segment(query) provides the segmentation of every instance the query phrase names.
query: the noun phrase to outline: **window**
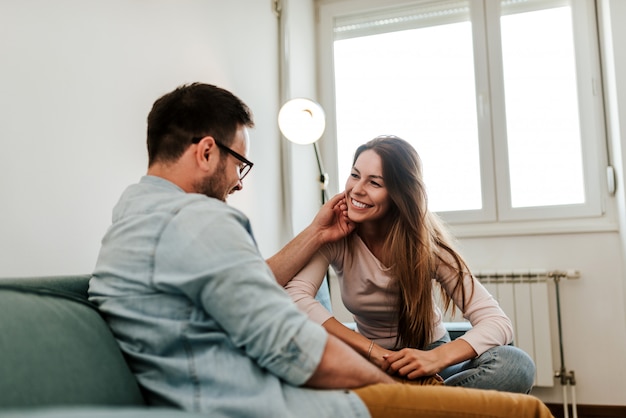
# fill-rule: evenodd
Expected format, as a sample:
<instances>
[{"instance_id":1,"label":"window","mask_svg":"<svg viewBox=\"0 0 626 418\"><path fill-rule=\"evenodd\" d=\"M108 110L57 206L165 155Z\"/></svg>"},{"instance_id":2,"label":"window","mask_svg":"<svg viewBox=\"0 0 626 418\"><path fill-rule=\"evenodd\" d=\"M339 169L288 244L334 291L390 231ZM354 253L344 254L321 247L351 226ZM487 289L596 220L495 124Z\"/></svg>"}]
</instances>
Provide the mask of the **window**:
<instances>
[{"instance_id":1,"label":"window","mask_svg":"<svg viewBox=\"0 0 626 418\"><path fill-rule=\"evenodd\" d=\"M357 146L378 135L393 134L412 142L422 159L430 207L451 223L496 223L537 220L599 217L602 213L601 175L605 157L602 109L593 4L586 0L462 0L428 1L393 7L381 0L378 8L372 8L375 2L355 1L321 5L321 49L330 51L323 61L322 82L335 90L325 94L324 106L334 112L338 190L348 176L353 154Z\"/></svg>"}]
</instances>

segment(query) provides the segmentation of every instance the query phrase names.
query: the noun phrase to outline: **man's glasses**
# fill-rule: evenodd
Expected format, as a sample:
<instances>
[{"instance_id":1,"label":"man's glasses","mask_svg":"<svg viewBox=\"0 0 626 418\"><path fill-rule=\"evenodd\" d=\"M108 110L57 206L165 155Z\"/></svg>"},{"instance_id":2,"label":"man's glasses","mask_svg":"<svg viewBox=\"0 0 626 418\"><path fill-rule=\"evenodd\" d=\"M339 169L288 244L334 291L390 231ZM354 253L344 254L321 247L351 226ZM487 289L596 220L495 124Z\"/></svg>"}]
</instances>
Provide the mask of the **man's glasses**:
<instances>
[{"instance_id":1,"label":"man's glasses","mask_svg":"<svg viewBox=\"0 0 626 418\"><path fill-rule=\"evenodd\" d=\"M239 166L239 180L242 181L247 174L248 174L253 166L253 163L244 157L240 154L234 151L228 147L215 140L217 146L230 154L241 162ZM192 139L192 143L196 144L200 142L203 137L197 137Z\"/></svg>"}]
</instances>

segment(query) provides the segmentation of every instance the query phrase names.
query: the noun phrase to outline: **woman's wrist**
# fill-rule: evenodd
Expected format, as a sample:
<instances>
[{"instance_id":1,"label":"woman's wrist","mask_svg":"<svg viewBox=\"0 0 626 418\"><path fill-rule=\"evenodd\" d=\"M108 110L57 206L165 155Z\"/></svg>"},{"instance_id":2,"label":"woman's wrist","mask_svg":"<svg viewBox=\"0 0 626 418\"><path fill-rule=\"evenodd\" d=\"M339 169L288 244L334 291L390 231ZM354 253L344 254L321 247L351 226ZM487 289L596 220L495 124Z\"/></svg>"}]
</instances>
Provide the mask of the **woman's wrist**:
<instances>
[{"instance_id":1,"label":"woman's wrist","mask_svg":"<svg viewBox=\"0 0 626 418\"><path fill-rule=\"evenodd\" d=\"M384 360L384 356L389 354L392 352L372 342L371 344L371 351L368 345L368 352L365 356L369 361L380 367Z\"/></svg>"},{"instance_id":2,"label":"woman's wrist","mask_svg":"<svg viewBox=\"0 0 626 418\"><path fill-rule=\"evenodd\" d=\"M459 363L476 357L477 355L473 348L465 340L458 339L437 347L430 352L435 355L437 359L438 370L442 370L451 365Z\"/></svg>"}]
</instances>

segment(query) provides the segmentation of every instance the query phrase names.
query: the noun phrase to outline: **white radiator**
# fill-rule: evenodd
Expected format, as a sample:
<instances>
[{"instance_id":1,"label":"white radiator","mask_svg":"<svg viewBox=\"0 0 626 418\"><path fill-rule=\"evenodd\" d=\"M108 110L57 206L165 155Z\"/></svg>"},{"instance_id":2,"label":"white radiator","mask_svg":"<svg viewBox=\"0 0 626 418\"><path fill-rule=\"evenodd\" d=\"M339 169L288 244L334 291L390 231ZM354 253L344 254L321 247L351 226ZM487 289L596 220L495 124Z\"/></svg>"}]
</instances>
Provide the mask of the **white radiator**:
<instances>
[{"instance_id":1,"label":"white radiator","mask_svg":"<svg viewBox=\"0 0 626 418\"><path fill-rule=\"evenodd\" d=\"M550 324L549 275L548 271L516 271L507 273L483 271L475 275L494 297L511 320L514 328L514 345L522 349L532 357L536 366L535 386L546 387L553 387L555 370L552 358L552 333Z\"/></svg>"}]
</instances>

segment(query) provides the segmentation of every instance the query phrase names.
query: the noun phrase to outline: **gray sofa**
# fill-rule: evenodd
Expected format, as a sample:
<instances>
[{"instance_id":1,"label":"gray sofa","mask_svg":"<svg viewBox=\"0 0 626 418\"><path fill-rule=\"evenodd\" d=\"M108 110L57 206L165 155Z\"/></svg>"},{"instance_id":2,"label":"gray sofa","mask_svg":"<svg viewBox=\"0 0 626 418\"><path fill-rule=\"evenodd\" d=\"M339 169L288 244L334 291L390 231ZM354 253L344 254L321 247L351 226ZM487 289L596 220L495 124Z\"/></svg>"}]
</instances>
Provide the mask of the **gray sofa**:
<instances>
[{"instance_id":1,"label":"gray sofa","mask_svg":"<svg viewBox=\"0 0 626 418\"><path fill-rule=\"evenodd\" d=\"M202 416L173 409L161 408L152 408L146 405L140 389L107 325L87 298L89 276L64 276L58 277L0 279L0 417L92 417L96 418L121 417L169 417L173 418Z\"/></svg>"},{"instance_id":2,"label":"gray sofa","mask_svg":"<svg viewBox=\"0 0 626 418\"><path fill-rule=\"evenodd\" d=\"M149 407L145 402L140 389L105 321L101 317L95 306L88 301L87 292L90 275L29 278L0 279L0 418L66 418L78 417L101 418L144 418L193 418L204 416L173 409ZM457 329L453 337L463 333L465 329Z\"/></svg>"}]
</instances>

